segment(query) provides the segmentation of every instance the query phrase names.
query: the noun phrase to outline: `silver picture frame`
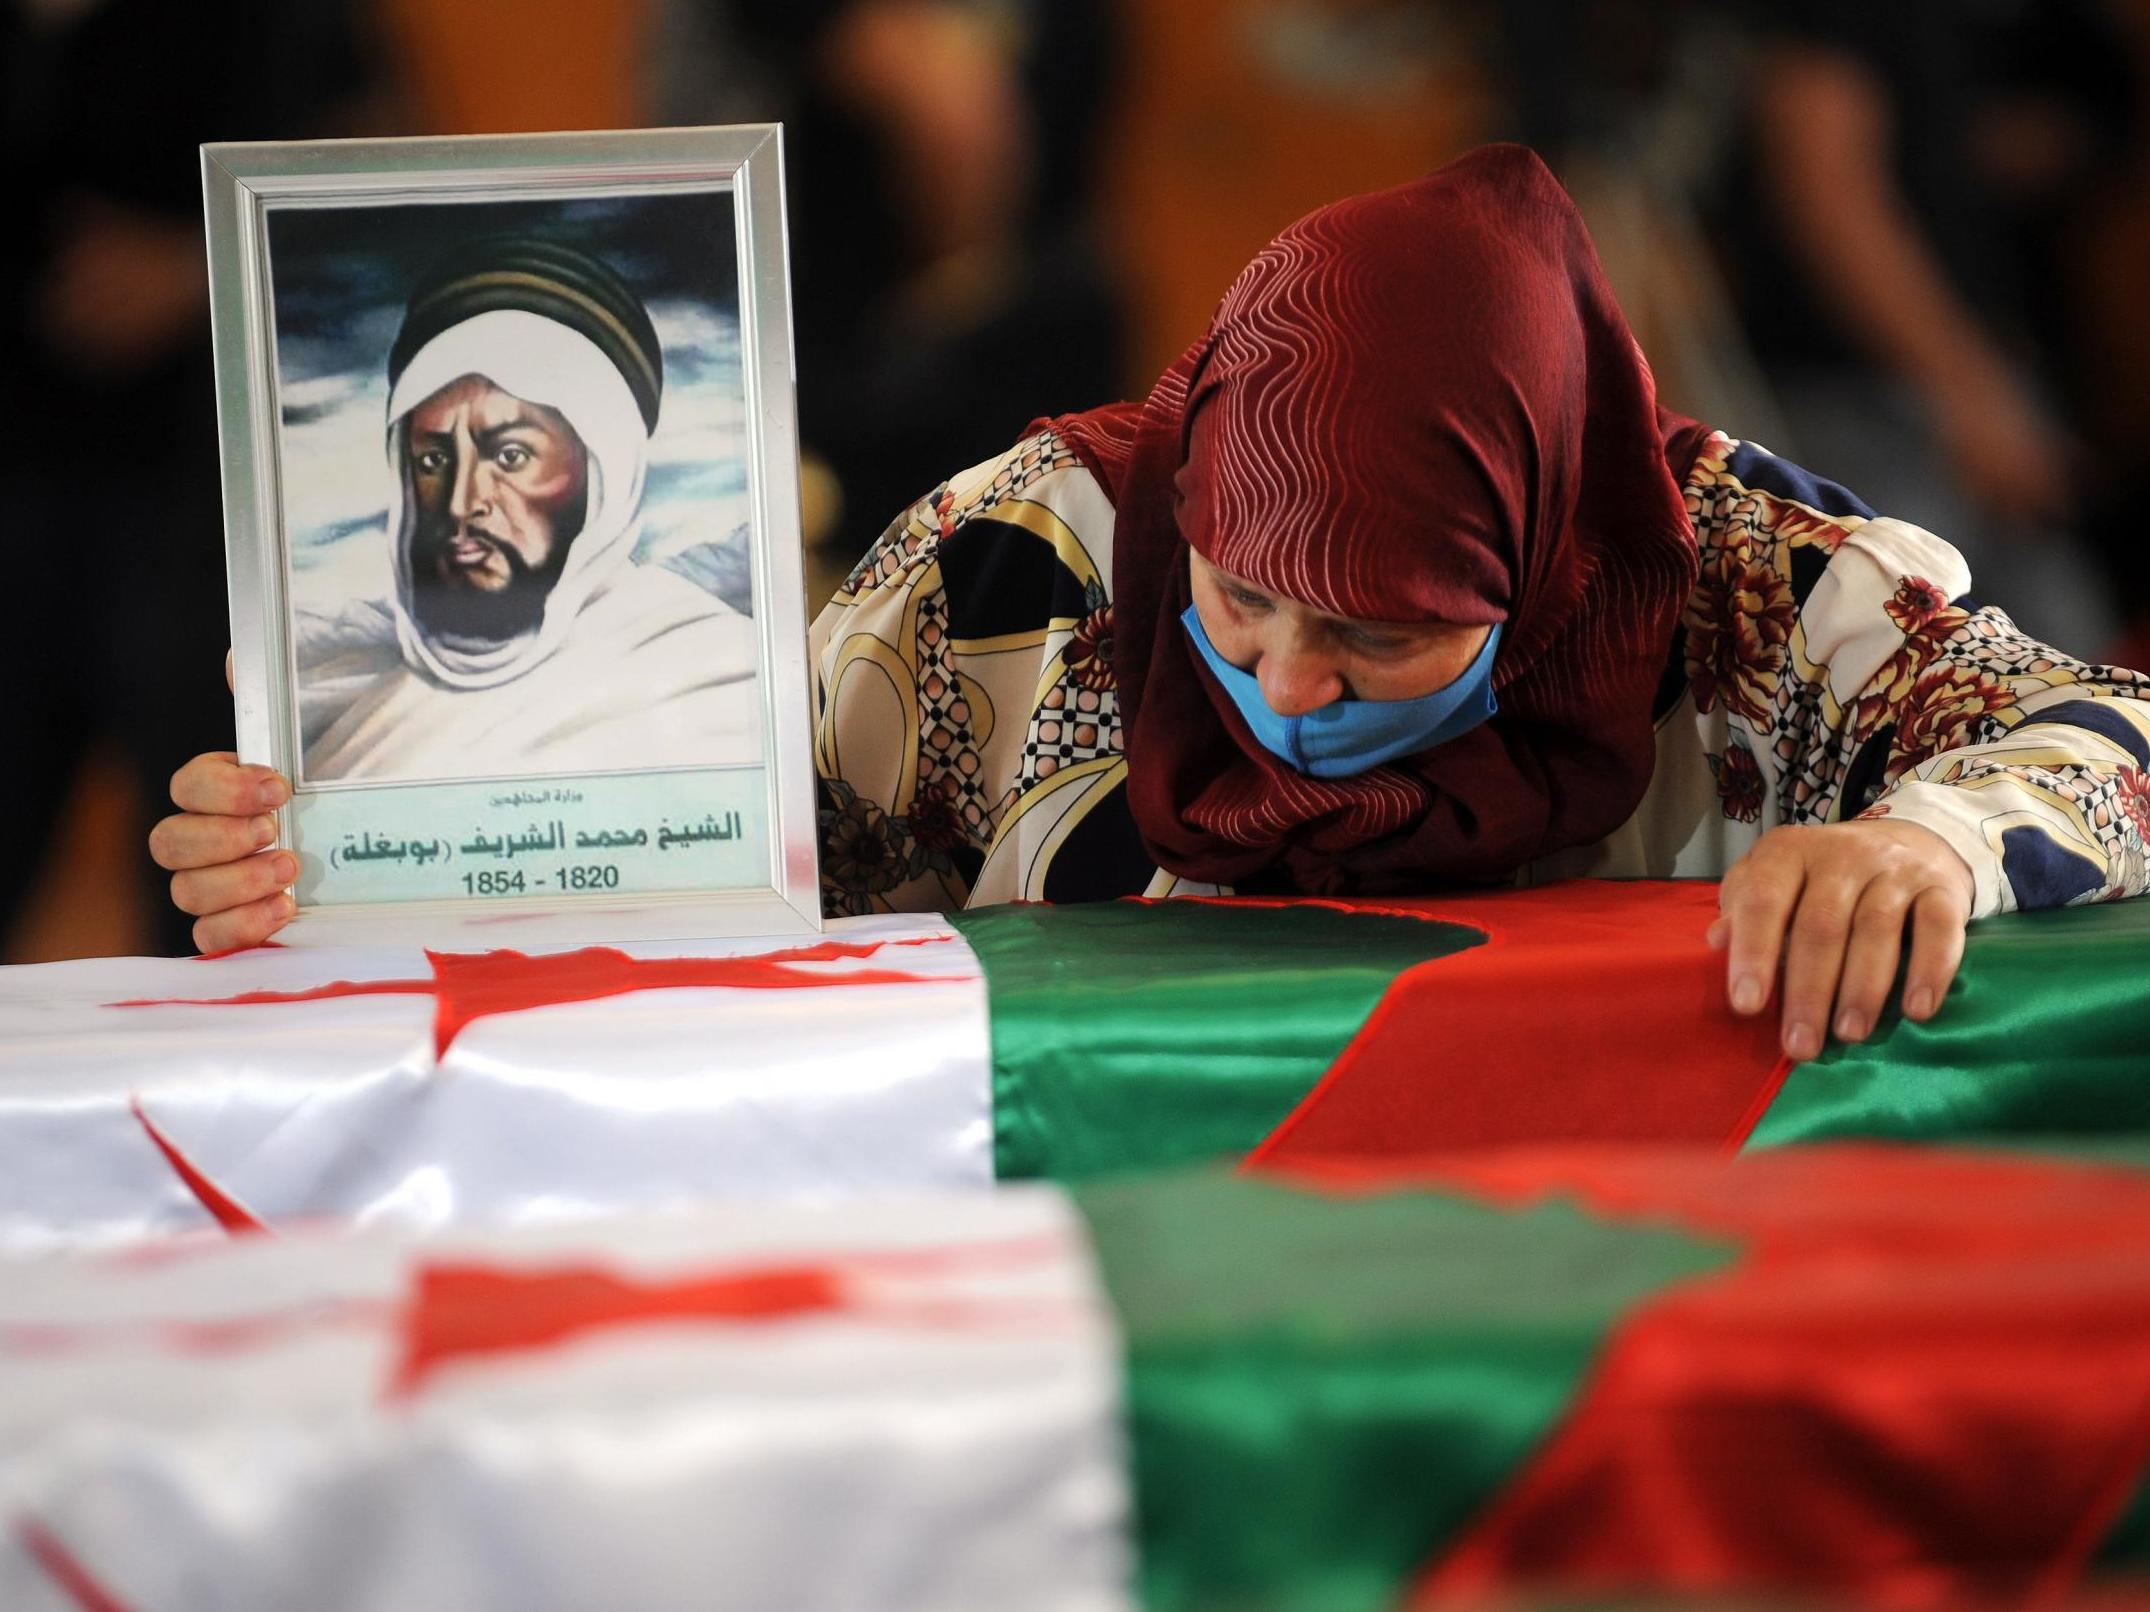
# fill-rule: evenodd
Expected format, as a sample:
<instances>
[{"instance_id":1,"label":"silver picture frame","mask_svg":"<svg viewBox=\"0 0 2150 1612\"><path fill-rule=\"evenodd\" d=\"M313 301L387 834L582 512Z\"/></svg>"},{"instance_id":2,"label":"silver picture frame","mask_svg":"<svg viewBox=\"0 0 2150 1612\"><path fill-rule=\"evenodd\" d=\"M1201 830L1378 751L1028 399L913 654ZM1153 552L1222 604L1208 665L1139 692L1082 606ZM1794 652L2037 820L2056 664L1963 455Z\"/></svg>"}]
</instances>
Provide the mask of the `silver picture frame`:
<instances>
[{"instance_id":1,"label":"silver picture frame","mask_svg":"<svg viewBox=\"0 0 2150 1612\"><path fill-rule=\"evenodd\" d=\"M238 753L294 780L277 841L298 854L297 914L278 937L301 944L545 945L815 932L821 928L782 155L775 124L654 131L205 145L202 156L223 475ZM500 446L501 419L537 431L580 481L556 478L530 499L497 477L536 475L528 448ZM399 396L460 372L414 406Z\"/></svg>"}]
</instances>

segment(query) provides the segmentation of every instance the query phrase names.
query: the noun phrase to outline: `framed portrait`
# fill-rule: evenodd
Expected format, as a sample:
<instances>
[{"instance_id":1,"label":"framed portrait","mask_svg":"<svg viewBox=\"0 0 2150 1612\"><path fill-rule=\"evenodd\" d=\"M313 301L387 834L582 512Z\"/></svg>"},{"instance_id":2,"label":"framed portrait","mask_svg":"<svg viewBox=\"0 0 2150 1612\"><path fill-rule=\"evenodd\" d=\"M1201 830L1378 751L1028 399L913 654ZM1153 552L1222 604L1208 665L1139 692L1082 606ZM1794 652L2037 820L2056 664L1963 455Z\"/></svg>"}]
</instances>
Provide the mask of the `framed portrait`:
<instances>
[{"instance_id":1,"label":"framed portrait","mask_svg":"<svg viewBox=\"0 0 2150 1612\"><path fill-rule=\"evenodd\" d=\"M300 866L289 938L303 943L478 937L494 944L799 932L819 927L788 281L778 129L747 126L618 133L212 145L203 147L240 754L293 780L280 827Z\"/></svg>"}]
</instances>

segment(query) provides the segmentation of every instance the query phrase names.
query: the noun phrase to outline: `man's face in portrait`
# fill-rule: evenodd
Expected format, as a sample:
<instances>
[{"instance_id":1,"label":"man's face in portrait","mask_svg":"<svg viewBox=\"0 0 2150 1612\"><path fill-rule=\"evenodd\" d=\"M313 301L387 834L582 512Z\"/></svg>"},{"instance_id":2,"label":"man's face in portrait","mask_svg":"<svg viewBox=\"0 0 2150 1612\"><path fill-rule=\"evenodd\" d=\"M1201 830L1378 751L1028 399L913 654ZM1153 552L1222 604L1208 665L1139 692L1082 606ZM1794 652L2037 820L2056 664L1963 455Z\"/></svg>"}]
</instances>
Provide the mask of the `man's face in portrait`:
<instances>
[{"instance_id":1,"label":"man's face in portrait","mask_svg":"<svg viewBox=\"0 0 2150 1612\"><path fill-rule=\"evenodd\" d=\"M467 375L428 396L406 417L405 472L415 512L410 556L414 610L428 631L501 642L535 629L587 512L588 454L580 438L556 410L514 397L479 375Z\"/></svg>"}]
</instances>

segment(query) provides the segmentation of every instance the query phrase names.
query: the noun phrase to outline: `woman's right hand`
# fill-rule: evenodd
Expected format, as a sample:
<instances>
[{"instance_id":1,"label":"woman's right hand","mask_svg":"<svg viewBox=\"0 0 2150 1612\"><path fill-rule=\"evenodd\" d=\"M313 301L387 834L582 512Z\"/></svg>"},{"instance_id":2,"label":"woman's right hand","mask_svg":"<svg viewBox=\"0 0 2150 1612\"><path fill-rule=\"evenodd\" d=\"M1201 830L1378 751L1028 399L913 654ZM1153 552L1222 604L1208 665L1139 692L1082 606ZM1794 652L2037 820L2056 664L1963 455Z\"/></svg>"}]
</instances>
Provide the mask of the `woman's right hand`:
<instances>
[{"instance_id":1,"label":"woman's right hand","mask_svg":"<svg viewBox=\"0 0 2150 1612\"><path fill-rule=\"evenodd\" d=\"M193 939L203 954L232 951L260 944L292 917L296 904L286 888L297 876L297 861L291 851L275 848L275 809L290 799L290 783L268 767L241 764L233 752L213 752L196 757L174 774L170 793L180 812L157 823L148 842L153 860L173 874L171 888L174 904L195 917Z\"/></svg>"}]
</instances>

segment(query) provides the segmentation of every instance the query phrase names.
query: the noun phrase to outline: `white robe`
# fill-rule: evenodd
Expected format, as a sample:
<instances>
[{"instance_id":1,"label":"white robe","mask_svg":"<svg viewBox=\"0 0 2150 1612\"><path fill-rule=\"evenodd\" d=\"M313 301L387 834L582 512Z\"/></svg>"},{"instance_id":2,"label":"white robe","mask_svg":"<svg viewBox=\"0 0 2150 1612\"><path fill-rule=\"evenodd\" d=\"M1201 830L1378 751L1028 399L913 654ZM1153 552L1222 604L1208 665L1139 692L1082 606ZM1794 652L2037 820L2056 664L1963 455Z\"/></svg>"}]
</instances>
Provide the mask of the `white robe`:
<instances>
[{"instance_id":1,"label":"white robe","mask_svg":"<svg viewBox=\"0 0 2150 1612\"><path fill-rule=\"evenodd\" d=\"M558 649L528 671L491 687L458 689L445 686L404 662L387 608L372 605L334 618L300 616L298 649L305 782L555 775L659 767L750 765L761 760L761 692L755 624L689 580L660 566L629 564L587 599Z\"/></svg>"}]
</instances>

